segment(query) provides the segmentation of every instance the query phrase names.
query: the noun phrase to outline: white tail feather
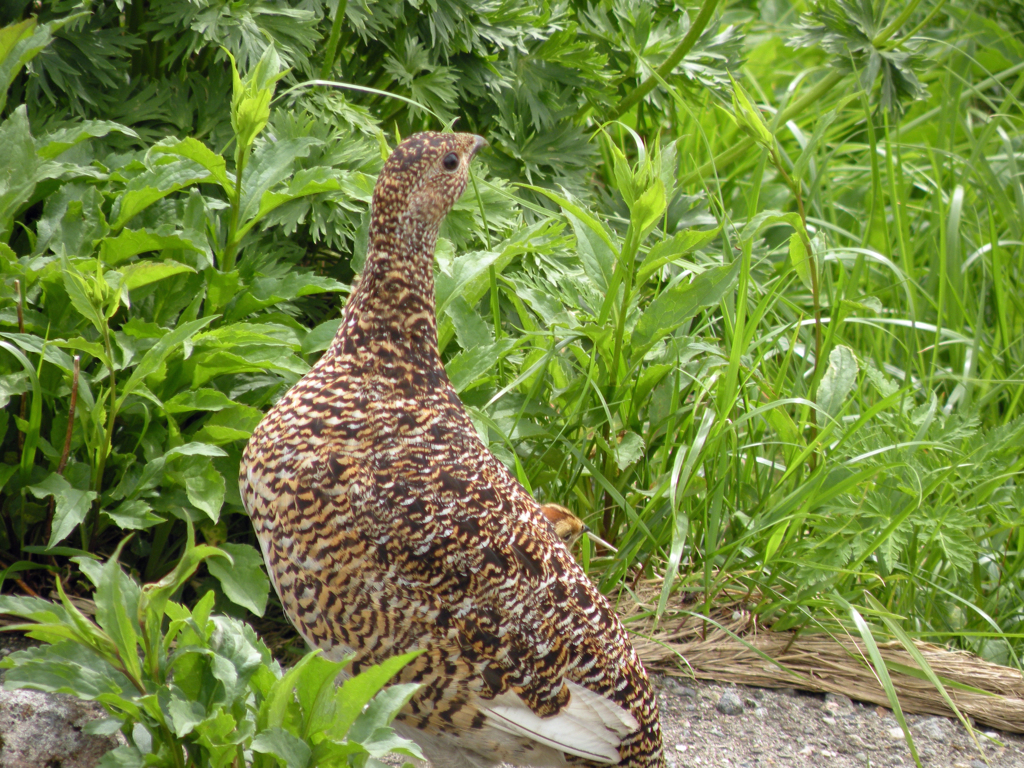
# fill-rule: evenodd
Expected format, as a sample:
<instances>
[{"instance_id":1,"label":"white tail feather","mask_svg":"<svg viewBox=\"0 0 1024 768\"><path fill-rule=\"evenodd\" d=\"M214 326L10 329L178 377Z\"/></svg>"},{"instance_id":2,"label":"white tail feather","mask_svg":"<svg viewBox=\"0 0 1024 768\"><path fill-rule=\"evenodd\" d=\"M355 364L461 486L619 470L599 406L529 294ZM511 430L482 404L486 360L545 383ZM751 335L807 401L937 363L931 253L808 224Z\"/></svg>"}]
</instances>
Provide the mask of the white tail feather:
<instances>
[{"instance_id":1,"label":"white tail feather","mask_svg":"<svg viewBox=\"0 0 1024 768\"><path fill-rule=\"evenodd\" d=\"M629 712L607 698L571 682L567 682L571 694L569 704L559 714L546 718L539 717L514 693L510 691L483 705L483 709L491 726L502 731L527 738L563 752L601 763L616 764L620 761L619 748L622 738L638 728L638 723Z\"/></svg>"}]
</instances>

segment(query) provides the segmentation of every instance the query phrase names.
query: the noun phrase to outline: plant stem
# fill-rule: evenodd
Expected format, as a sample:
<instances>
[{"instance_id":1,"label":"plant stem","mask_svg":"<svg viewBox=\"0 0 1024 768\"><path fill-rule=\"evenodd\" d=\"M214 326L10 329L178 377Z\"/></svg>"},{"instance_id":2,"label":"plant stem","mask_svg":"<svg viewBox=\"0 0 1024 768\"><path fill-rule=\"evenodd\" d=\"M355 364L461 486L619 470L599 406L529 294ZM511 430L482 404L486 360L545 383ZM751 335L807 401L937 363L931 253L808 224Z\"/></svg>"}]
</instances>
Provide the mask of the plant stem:
<instances>
[{"instance_id":1,"label":"plant stem","mask_svg":"<svg viewBox=\"0 0 1024 768\"><path fill-rule=\"evenodd\" d=\"M333 21L325 55L320 74L321 79L329 79L332 70L337 57L338 47L342 26L344 21L347 4L347 0L338 0L338 4Z\"/></svg>"},{"instance_id":2,"label":"plant stem","mask_svg":"<svg viewBox=\"0 0 1024 768\"><path fill-rule=\"evenodd\" d=\"M24 335L25 331L23 312L23 296L20 280L14 280L17 294L17 301L16 305L19 333ZM27 403L28 399L27 393L22 393L20 397L19 414L19 418L24 422L26 419ZM19 429L18 432L18 446L19 452L23 450L25 439L25 433Z\"/></svg>"},{"instance_id":3,"label":"plant stem","mask_svg":"<svg viewBox=\"0 0 1024 768\"><path fill-rule=\"evenodd\" d=\"M913 0L904 8L903 12L880 32L872 41L872 45L877 48L881 47L887 43L889 39L904 24L920 3L920 0Z\"/></svg>"},{"instance_id":4,"label":"plant stem","mask_svg":"<svg viewBox=\"0 0 1024 768\"><path fill-rule=\"evenodd\" d=\"M704 0L702 5L688 32L660 67L637 88L629 93L610 114L608 120L614 120L624 114L651 91L660 79L665 80L698 40L711 18L718 4L718 0Z\"/></svg>"},{"instance_id":5,"label":"plant stem","mask_svg":"<svg viewBox=\"0 0 1024 768\"><path fill-rule=\"evenodd\" d=\"M236 176L234 193L231 197L231 206L229 218L229 224L221 266L221 270L225 273L231 273L235 267L237 244L237 236L240 207L240 200L243 171L248 157L248 147L239 146L236 155Z\"/></svg>"}]
</instances>

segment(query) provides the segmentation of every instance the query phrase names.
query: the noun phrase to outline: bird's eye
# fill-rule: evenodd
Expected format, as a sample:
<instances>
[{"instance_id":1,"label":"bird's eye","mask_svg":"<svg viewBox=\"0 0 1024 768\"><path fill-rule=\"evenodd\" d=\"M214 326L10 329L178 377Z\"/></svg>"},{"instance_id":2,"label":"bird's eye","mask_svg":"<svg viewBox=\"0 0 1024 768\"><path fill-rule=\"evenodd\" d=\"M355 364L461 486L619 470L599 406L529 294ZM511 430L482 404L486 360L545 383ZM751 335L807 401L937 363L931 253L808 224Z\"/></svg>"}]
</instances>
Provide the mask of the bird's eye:
<instances>
[{"instance_id":1,"label":"bird's eye","mask_svg":"<svg viewBox=\"0 0 1024 768\"><path fill-rule=\"evenodd\" d=\"M452 172L456 170L459 166L459 156L453 152L446 155L443 159L442 164L447 171Z\"/></svg>"}]
</instances>

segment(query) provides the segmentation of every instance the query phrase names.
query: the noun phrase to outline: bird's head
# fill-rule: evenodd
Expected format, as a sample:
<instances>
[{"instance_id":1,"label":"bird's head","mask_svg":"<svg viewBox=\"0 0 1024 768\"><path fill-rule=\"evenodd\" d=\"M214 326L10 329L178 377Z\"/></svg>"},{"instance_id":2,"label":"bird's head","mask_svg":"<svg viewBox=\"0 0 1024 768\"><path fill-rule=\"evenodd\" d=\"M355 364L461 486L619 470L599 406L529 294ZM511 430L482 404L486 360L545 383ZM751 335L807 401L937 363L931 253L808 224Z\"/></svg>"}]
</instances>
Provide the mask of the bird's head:
<instances>
[{"instance_id":1,"label":"bird's head","mask_svg":"<svg viewBox=\"0 0 1024 768\"><path fill-rule=\"evenodd\" d=\"M373 228L380 232L415 229L433 233L463 192L467 183L469 166L476 153L487 144L486 140L474 134L424 132L412 135L398 145L387 160L378 179L373 196Z\"/></svg>"},{"instance_id":2,"label":"bird's head","mask_svg":"<svg viewBox=\"0 0 1024 768\"><path fill-rule=\"evenodd\" d=\"M590 529L582 521L566 508L560 505L549 503L541 505L541 512L551 526L556 536L571 548L583 533L589 533Z\"/></svg>"}]
</instances>

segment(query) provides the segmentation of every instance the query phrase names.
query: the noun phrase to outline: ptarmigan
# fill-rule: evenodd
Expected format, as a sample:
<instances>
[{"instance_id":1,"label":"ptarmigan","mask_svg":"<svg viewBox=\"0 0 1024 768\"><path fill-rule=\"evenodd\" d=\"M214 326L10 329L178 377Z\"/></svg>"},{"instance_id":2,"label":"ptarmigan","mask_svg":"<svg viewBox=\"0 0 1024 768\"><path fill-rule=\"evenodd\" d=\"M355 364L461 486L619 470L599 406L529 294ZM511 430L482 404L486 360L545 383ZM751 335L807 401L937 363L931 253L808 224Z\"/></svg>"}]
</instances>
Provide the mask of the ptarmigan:
<instances>
[{"instance_id":1,"label":"ptarmigan","mask_svg":"<svg viewBox=\"0 0 1024 768\"><path fill-rule=\"evenodd\" d=\"M447 378L437 347L432 261L439 224L466 187L469 163L486 141L471 134L420 133L400 143L385 164L374 191L367 260L358 287L351 295L335 340L321 359L272 409L251 436L241 463L240 489L284 609L307 642L334 659L355 651L352 673L407 650L425 650L395 679L423 684L395 721L399 731L417 742L436 768L480 768L502 762L527 766L600 765L658 768L664 765L656 701L643 668L615 614L543 518L539 506L483 444Z\"/></svg>"}]
</instances>

